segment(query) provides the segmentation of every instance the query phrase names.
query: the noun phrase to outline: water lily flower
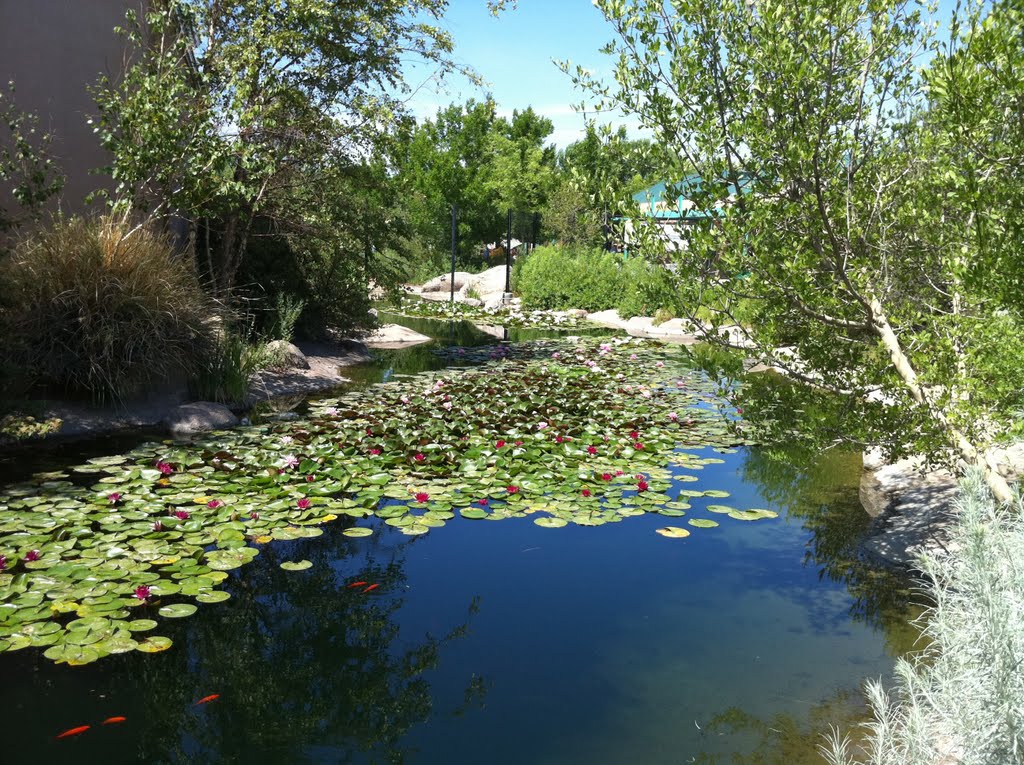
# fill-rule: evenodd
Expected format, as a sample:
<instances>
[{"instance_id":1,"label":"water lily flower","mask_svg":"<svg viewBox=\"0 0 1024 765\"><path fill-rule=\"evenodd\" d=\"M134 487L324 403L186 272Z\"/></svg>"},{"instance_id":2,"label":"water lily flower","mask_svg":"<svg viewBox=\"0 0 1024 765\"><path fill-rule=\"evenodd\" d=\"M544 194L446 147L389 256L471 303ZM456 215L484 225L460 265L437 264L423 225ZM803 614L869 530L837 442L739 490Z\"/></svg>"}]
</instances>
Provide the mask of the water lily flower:
<instances>
[{"instance_id":1,"label":"water lily flower","mask_svg":"<svg viewBox=\"0 0 1024 765\"><path fill-rule=\"evenodd\" d=\"M581 495L586 498L591 496L591 491L588 489L584 489L581 491Z\"/></svg>"},{"instance_id":2,"label":"water lily flower","mask_svg":"<svg viewBox=\"0 0 1024 765\"><path fill-rule=\"evenodd\" d=\"M324 410L324 413L330 416L334 416L337 415L339 410L335 407L329 407Z\"/></svg>"},{"instance_id":3,"label":"water lily flower","mask_svg":"<svg viewBox=\"0 0 1024 765\"><path fill-rule=\"evenodd\" d=\"M657 361L655 365L658 368L662 368L665 366L663 361Z\"/></svg>"},{"instance_id":4,"label":"water lily flower","mask_svg":"<svg viewBox=\"0 0 1024 765\"><path fill-rule=\"evenodd\" d=\"M251 512L249 516L250 520L259 520L260 516L258 512L254 511L252 512Z\"/></svg>"},{"instance_id":5,"label":"water lily flower","mask_svg":"<svg viewBox=\"0 0 1024 765\"><path fill-rule=\"evenodd\" d=\"M162 521L158 520L152 524L152 530L158 532L163 530L163 525Z\"/></svg>"},{"instance_id":6,"label":"water lily flower","mask_svg":"<svg viewBox=\"0 0 1024 765\"><path fill-rule=\"evenodd\" d=\"M0 571L2 571L6 569L7 565L7 557L3 555L0 555Z\"/></svg>"},{"instance_id":7,"label":"water lily flower","mask_svg":"<svg viewBox=\"0 0 1024 765\"><path fill-rule=\"evenodd\" d=\"M373 436L373 431L371 427L367 427L365 430L365 434L368 436Z\"/></svg>"},{"instance_id":8,"label":"water lily flower","mask_svg":"<svg viewBox=\"0 0 1024 765\"><path fill-rule=\"evenodd\" d=\"M736 412L740 414L744 413L743 412L743 409L740 407L736 407Z\"/></svg>"},{"instance_id":9,"label":"water lily flower","mask_svg":"<svg viewBox=\"0 0 1024 765\"><path fill-rule=\"evenodd\" d=\"M309 509L311 505L311 502L308 498L304 497L298 500L296 504L297 508L301 510Z\"/></svg>"},{"instance_id":10,"label":"water lily flower","mask_svg":"<svg viewBox=\"0 0 1024 765\"><path fill-rule=\"evenodd\" d=\"M610 481L612 480L612 476L611 474L606 472L601 475L601 479L605 481Z\"/></svg>"},{"instance_id":11,"label":"water lily flower","mask_svg":"<svg viewBox=\"0 0 1024 765\"><path fill-rule=\"evenodd\" d=\"M298 467L301 461L294 455L284 455L282 462L283 467L290 468L294 469Z\"/></svg>"},{"instance_id":12,"label":"water lily flower","mask_svg":"<svg viewBox=\"0 0 1024 765\"><path fill-rule=\"evenodd\" d=\"M516 447L522 446L524 442L521 440L517 440L514 442Z\"/></svg>"},{"instance_id":13,"label":"water lily flower","mask_svg":"<svg viewBox=\"0 0 1024 765\"><path fill-rule=\"evenodd\" d=\"M564 437L560 435L556 435L555 438L555 442L559 444L564 443L562 442L566 439Z\"/></svg>"},{"instance_id":14,"label":"water lily flower","mask_svg":"<svg viewBox=\"0 0 1024 765\"><path fill-rule=\"evenodd\" d=\"M504 440L499 439L495 444L495 448L500 449L504 447L506 443Z\"/></svg>"},{"instance_id":15,"label":"water lily flower","mask_svg":"<svg viewBox=\"0 0 1024 765\"><path fill-rule=\"evenodd\" d=\"M638 439L640 434L637 430L632 430L629 435L630 439L634 441Z\"/></svg>"},{"instance_id":16,"label":"water lily flower","mask_svg":"<svg viewBox=\"0 0 1024 765\"><path fill-rule=\"evenodd\" d=\"M477 499L477 504L481 505L482 506L488 506L489 502L488 498L482 498L478 500Z\"/></svg>"},{"instance_id":17,"label":"water lily flower","mask_svg":"<svg viewBox=\"0 0 1024 765\"><path fill-rule=\"evenodd\" d=\"M111 492L107 497L108 501L112 504L116 505L120 502L122 498L122 494L118 492Z\"/></svg>"},{"instance_id":18,"label":"water lily flower","mask_svg":"<svg viewBox=\"0 0 1024 765\"><path fill-rule=\"evenodd\" d=\"M223 506L225 504L221 501L216 499L212 499L207 503L207 507L211 509L215 509Z\"/></svg>"},{"instance_id":19,"label":"water lily flower","mask_svg":"<svg viewBox=\"0 0 1024 765\"><path fill-rule=\"evenodd\" d=\"M370 449L369 448L369 453L374 456L380 455L383 451L379 448L375 447Z\"/></svg>"},{"instance_id":20,"label":"water lily flower","mask_svg":"<svg viewBox=\"0 0 1024 765\"><path fill-rule=\"evenodd\" d=\"M417 462L422 462L426 459L425 457L422 453L418 453L414 455L414 460Z\"/></svg>"},{"instance_id":21,"label":"water lily flower","mask_svg":"<svg viewBox=\"0 0 1024 765\"><path fill-rule=\"evenodd\" d=\"M587 447L586 451L591 455L596 455L597 453L597 449L595 446L591 445Z\"/></svg>"},{"instance_id":22,"label":"water lily flower","mask_svg":"<svg viewBox=\"0 0 1024 765\"><path fill-rule=\"evenodd\" d=\"M640 394L642 398L651 398L652 394L649 390L642 390Z\"/></svg>"},{"instance_id":23,"label":"water lily flower","mask_svg":"<svg viewBox=\"0 0 1024 765\"><path fill-rule=\"evenodd\" d=\"M560 352L556 351L551 354L551 358L553 359L557 359L561 356Z\"/></svg>"},{"instance_id":24,"label":"water lily flower","mask_svg":"<svg viewBox=\"0 0 1024 765\"><path fill-rule=\"evenodd\" d=\"M629 358L631 361L635 361L638 360L639 356L638 358L637 354L633 353L634 354L631 354Z\"/></svg>"},{"instance_id":25,"label":"water lily flower","mask_svg":"<svg viewBox=\"0 0 1024 765\"><path fill-rule=\"evenodd\" d=\"M674 422L678 421L678 415L677 413L673 411L674 412L669 412L667 416L670 420Z\"/></svg>"},{"instance_id":26,"label":"water lily flower","mask_svg":"<svg viewBox=\"0 0 1024 765\"><path fill-rule=\"evenodd\" d=\"M310 474L305 477L306 482L313 482L317 479L316 478L315 474Z\"/></svg>"},{"instance_id":27,"label":"water lily flower","mask_svg":"<svg viewBox=\"0 0 1024 765\"><path fill-rule=\"evenodd\" d=\"M416 502L422 503L426 503L429 499L429 494L425 492L417 492L414 496Z\"/></svg>"},{"instance_id":28,"label":"water lily flower","mask_svg":"<svg viewBox=\"0 0 1024 765\"><path fill-rule=\"evenodd\" d=\"M173 513L174 517L180 520L184 521L190 519L190 513L186 511L182 510L178 510Z\"/></svg>"},{"instance_id":29,"label":"water lily flower","mask_svg":"<svg viewBox=\"0 0 1024 765\"><path fill-rule=\"evenodd\" d=\"M138 599L144 601L151 597L151 588L147 585L141 585L134 589L134 596Z\"/></svg>"},{"instance_id":30,"label":"water lily flower","mask_svg":"<svg viewBox=\"0 0 1024 765\"><path fill-rule=\"evenodd\" d=\"M634 449L639 451L644 449L644 444L638 441L633 444Z\"/></svg>"},{"instance_id":31,"label":"water lily flower","mask_svg":"<svg viewBox=\"0 0 1024 765\"><path fill-rule=\"evenodd\" d=\"M637 491L642 493L648 490L648 483L642 480L637 483Z\"/></svg>"},{"instance_id":32,"label":"water lily flower","mask_svg":"<svg viewBox=\"0 0 1024 765\"><path fill-rule=\"evenodd\" d=\"M163 461L158 461L156 464L156 469L162 474L166 476L172 474L174 471L174 467L170 463Z\"/></svg>"},{"instance_id":33,"label":"water lily flower","mask_svg":"<svg viewBox=\"0 0 1024 765\"><path fill-rule=\"evenodd\" d=\"M543 430L547 428L549 423L542 421L538 423L537 424L537 430Z\"/></svg>"},{"instance_id":34,"label":"water lily flower","mask_svg":"<svg viewBox=\"0 0 1024 765\"><path fill-rule=\"evenodd\" d=\"M286 444L291 444L294 440L293 436L285 435L280 438L281 443Z\"/></svg>"},{"instance_id":35,"label":"water lily flower","mask_svg":"<svg viewBox=\"0 0 1024 765\"><path fill-rule=\"evenodd\" d=\"M632 385L623 385L623 390L627 392L631 392L633 388Z\"/></svg>"},{"instance_id":36,"label":"water lily flower","mask_svg":"<svg viewBox=\"0 0 1024 765\"><path fill-rule=\"evenodd\" d=\"M514 485L509 485L506 490L509 494L515 494L519 493L519 487Z\"/></svg>"},{"instance_id":37,"label":"water lily flower","mask_svg":"<svg viewBox=\"0 0 1024 765\"><path fill-rule=\"evenodd\" d=\"M451 411L453 405L451 401L449 400L444 402L443 402L441 406L447 411Z\"/></svg>"},{"instance_id":38,"label":"water lily flower","mask_svg":"<svg viewBox=\"0 0 1024 765\"><path fill-rule=\"evenodd\" d=\"M25 561L30 562L38 561L41 557L38 550L30 550L23 555Z\"/></svg>"}]
</instances>

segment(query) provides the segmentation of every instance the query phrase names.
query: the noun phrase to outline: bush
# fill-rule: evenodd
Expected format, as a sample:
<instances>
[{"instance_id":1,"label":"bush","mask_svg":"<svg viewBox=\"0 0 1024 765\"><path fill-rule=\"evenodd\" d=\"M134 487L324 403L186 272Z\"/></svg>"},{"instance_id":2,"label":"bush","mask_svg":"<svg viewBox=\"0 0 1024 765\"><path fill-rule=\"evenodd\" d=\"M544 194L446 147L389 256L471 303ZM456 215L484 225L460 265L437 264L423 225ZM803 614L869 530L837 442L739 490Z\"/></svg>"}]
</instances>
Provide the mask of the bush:
<instances>
[{"instance_id":1,"label":"bush","mask_svg":"<svg viewBox=\"0 0 1024 765\"><path fill-rule=\"evenodd\" d=\"M200 399L230 404L242 404L249 393L252 376L260 370L274 365L279 361L263 342L250 343L244 334L226 331L217 339L191 383L191 393Z\"/></svg>"},{"instance_id":2,"label":"bush","mask_svg":"<svg viewBox=\"0 0 1024 765\"><path fill-rule=\"evenodd\" d=\"M837 765L935 765L942 763L1005 765L1024 763L1024 672L1020 671L1024 655L1024 525L1019 497L1014 508L998 512L980 474L965 480L959 504L959 517L949 551L937 557L923 557L919 563L931 581L926 591L934 604L925 615L925 636L932 642L929 648L910 660L898 661L895 691L891 696L879 682L868 683L868 695L875 720L867 726L867 742L858 746L836 736L825 753L828 761Z\"/></svg>"},{"instance_id":3,"label":"bush","mask_svg":"<svg viewBox=\"0 0 1024 765\"><path fill-rule=\"evenodd\" d=\"M269 335L271 339L282 340L286 342L292 341L297 323L302 313L305 303L303 299L281 292L277 294L270 324Z\"/></svg>"},{"instance_id":4,"label":"bush","mask_svg":"<svg viewBox=\"0 0 1024 765\"><path fill-rule=\"evenodd\" d=\"M562 310L570 308L580 308L590 311L617 309L624 318L637 315L652 315L659 309L665 309L675 314L679 311L678 294L672 274L662 267L640 259L625 259L620 255L595 249L577 249L554 246L537 247L533 253L517 262L513 270L513 290L519 292L525 308Z\"/></svg>"},{"instance_id":5,"label":"bush","mask_svg":"<svg viewBox=\"0 0 1024 765\"><path fill-rule=\"evenodd\" d=\"M145 228L131 229L121 221L106 217L98 219L61 219L18 243L13 253L0 264L0 341L5 359L28 374L33 382L102 401L119 400L149 382L195 371L211 339L211 321L219 309L204 292L190 264L174 256L169 241Z\"/></svg>"}]
</instances>

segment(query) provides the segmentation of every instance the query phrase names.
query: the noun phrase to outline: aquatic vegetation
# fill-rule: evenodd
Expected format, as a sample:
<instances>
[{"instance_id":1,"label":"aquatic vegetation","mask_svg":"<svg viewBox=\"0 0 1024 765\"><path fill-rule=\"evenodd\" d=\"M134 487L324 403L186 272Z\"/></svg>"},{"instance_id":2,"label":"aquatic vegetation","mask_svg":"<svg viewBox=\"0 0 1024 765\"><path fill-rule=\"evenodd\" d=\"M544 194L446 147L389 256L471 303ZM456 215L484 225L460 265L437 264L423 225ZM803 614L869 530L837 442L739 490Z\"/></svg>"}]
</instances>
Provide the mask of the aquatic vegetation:
<instances>
[{"instance_id":1,"label":"aquatic vegetation","mask_svg":"<svg viewBox=\"0 0 1024 765\"><path fill-rule=\"evenodd\" d=\"M407 535L421 535L455 520L494 520L531 517L541 527L597 526L648 513L683 517L695 498L729 496L721 489L671 493L674 483L699 480L688 473L720 460L685 450L710 446L725 450L744 441L742 422L721 412L715 385L694 371L680 379L680 349L644 341L623 339L613 342L543 342L514 347L480 367L406 377L314 404L307 419L280 421L211 434L193 443L149 443L126 454L96 458L65 471L45 473L0 492L0 652L39 646L51 660L82 665L112 653L165 651L172 643L167 637L140 635L159 626L153 617L182 618L230 596L216 587L273 541L320 537L323 524L338 522L348 537L369 536L380 521ZM775 512L710 505L707 510L745 521L775 517ZM280 564L283 569L300 572L312 565L306 560ZM671 527L676 538L689 530Z\"/></svg>"},{"instance_id":2,"label":"aquatic vegetation","mask_svg":"<svg viewBox=\"0 0 1024 765\"><path fill-rule=\"evenodd\" d=\"M467 321L508 327L546 329L565 329L594 326L589 322L563 311L521 309L517 307L501 307L491 308L471 306L463 303L453 304L449 301L432 301L403 296L397 306L387 308L389 312L415 318L430 318Z\"/></svg>"}]
</instances>

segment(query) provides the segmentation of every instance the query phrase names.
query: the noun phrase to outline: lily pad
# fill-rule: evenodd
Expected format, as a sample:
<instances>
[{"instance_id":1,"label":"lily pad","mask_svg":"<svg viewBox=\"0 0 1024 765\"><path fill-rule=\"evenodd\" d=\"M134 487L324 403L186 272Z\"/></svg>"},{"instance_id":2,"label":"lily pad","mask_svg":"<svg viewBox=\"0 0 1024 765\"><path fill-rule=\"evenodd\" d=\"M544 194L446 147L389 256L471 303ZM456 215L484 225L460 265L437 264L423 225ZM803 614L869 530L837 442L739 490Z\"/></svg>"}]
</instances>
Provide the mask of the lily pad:
<instances>
[{"instance_id":1,"label":"lily pad","mask_svg":"<svg viewBox=\"0 0 1024 765\"><path fill-rule=\"evenodd\" d=\"M657 529L656 528L656 533L669 538L684 538L690 536L690 531L684 528L669 526Z\"/></svg>"},{"instance_id":2,"label":"lily pad","mask_svg":"<svg viewBox=\"0 0 1024 765\"><path fill-rule=\"evenodd\" d=\"M199 593L196 597L196 600L201 603L208 604L218 603L228 600L232 596L228 592L221 590L213 590Z\"/></svg>"},{"instance_id":3,"label":"lily pad","mask_svg":"<svg viewBox=\"0 0 1024 765\"><path fill-rule=\"evenodd\" d=\"M557 528L566 526L568 522L562 518L556 517L538 517L533 520L536 525L548 528Z\"/></svg>"},{"instance_id":4,"label":"lily pad","mask_svg":"<svg viewBox=\"0 0 1024 765\"><path fill-rule=\"evenodd\" d=\"M160 636L151 636L138 643L135 650L146 653L156 653L169 649L173 644L172 639Z\"/></svg>"},{"instance_id":5,"label":"lily pad","mask_svg":"<svg viewBox=\"0 0 1024 765\"><path fill-rule=\"evenodd\" d=\"M366 537L373 534L373 529L366 527L351 527L345 529L342 533L346 536L355 538Z\"/></svg>"},{"instance_id":6,"label":"lily pad","mask_svg":"<svg viewBox=\"0 0 1024 765\"><path fill-rule=\"evenodd\" d=\"M719 523L713 520L707 519L688 519L688 525L699 528L711 528L718 527Z\"/></svg>"},{"instance_id":7,"label":"lily pad","mask_svg":"<svg viewBox=\"0 0 1024 765\"><path fill-rule=\"evenodd\" d=\"M299 561L287 561L280 564L280 568L287 571L300 571L308 569L313 566L309 560L301 560Z\"/></svg>"},{"instance_id":8,"label":"lily pad","mask_svg":"<svg viewBox=\"0 0 1024 765\"><path fill-rule=\"evenodd\" d=\"M158 612L160 615L169 618L180 618L189 616L195 613L198 609L195 605L188 603L178 603L167 605L160 608Z\"/></svg>"}]
</instances>

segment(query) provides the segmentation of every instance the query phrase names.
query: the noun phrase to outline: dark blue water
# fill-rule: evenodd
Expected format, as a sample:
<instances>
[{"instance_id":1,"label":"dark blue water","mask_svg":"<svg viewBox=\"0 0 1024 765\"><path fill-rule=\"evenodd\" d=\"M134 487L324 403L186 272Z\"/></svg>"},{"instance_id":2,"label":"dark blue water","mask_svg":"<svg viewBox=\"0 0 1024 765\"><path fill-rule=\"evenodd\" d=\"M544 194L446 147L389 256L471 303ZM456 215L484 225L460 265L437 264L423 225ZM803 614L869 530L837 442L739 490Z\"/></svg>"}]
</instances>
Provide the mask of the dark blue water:
<instances>
[{"instance_id":1,"label":"dark blue water","mask_svg":"<svg viewBox=\"0 0 1024 765\"><path fill-rule=\"evenodd\" d=\"M790 449L742 449L700 472L700 481L674 487L727 490L729 499L694 499L689 517L701 516L704 503L774 508L781 518L746 523L719 516L720 528L696 530L685 540L663 538L654 529L687 520L646 515L599 527L538 528L529 518L487 521L454 520L422 537L408 537L383 524L369 539L348 539L334 523L321 538L267 545L253 564L231 574L228 602L200 606L200 613L158 629L176 642L165 654L121 654L84 667L55 666L29 650L0 655L3 751L14 761L94 763L471 763L568 765L819 762L815 751L830 723L846 724L860 713L858 687L865 677L889 674L895 654L909 647L901 584L871 571L856 557L856 542L868 521L855 499L860 460L856 455L804 455ZM303 558L314 562L307 572L282 572L278 563ZM80 725L94 726L81 736L55 742L56 733ZM356 580L381 584L370 594L346 586ZM128 718L122 724L98 725L114 715ZM209 693L220 698L195 707Z\"/></svg>"}]
</instances>

